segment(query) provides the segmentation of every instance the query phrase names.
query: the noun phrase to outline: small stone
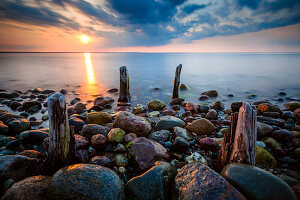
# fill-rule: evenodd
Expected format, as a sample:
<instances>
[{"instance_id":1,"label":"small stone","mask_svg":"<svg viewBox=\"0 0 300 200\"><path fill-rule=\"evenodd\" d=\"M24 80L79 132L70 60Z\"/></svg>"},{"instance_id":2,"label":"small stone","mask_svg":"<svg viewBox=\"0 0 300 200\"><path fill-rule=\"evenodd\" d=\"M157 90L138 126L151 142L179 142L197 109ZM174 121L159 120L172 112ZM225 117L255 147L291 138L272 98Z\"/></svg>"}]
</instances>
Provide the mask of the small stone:
<instances>
[{"instance_id":1,"label":"small stone","mask_svg":"<svg viewBox=\"0 0 300 200\"><path fill-rule=\"evenodd\" d=\"M224 103L220 102L221 101L217 101L213 104L212 109L221 110L221 111L224 110Z\"/></svg>"},{"instance_id":2,"label":"small stone","mask_svg":"<svg viewBox=\"0 0 300 200\"><path fill-rule=\"evenodd\" d=\"M146 112L146 108L148 108L144 105L142 104L138 104L133 108L133 112L132 110L133 114L137 114L144 113Z\"/></svg>"},{"instance_id":3,"label":"small stone","mask_svg":"<svg viewBox=\"0 0 300 200\"><path fill-rule=\"evenodd\" d=\"M213 120L217 120L218 118L218 114L216 110L212 109L210 109L206 115L206 119Z\"/></svg>"},{"instance_id":4,"label":"small stone","mask_svg":"<svg viewBox=\"0 0 300 200\"><path fill-rule=\"evenodd\" d=\"M182 102L186 99L183 98L176 98L172 99L169 103L171 105L180 105L181 103Z\"/></svg>"},{"instance_id":5,"label":"small stone","mask_svg":"<svg viewBox=\"0 0 300 200\"><path fill-rule=\"evenodd\" d=\"M104 106L112 104L114 101L114 99L110 97L106 97L102 96L101 97L97 97L94 101L94 105L97 106L99 106L104 107Z\"/></svg>"},{"instance_id":6,"label":"small stone","mask_svg":"<svg viewBox=\"0 0 300 200\"><path fill-rule=\"evenodd\" d=\"M136 139L137 137L138 136L134 133L129 133L125 135L124 140L124 141L126 144Z\"/></svg>"},{"instance_id":7,"label":"small stone","mask_svg":"<svg viewBox=\"0 0 300 200\"><path fill-rule=\"evenodd\" d=\"M200 139L199 142L200 148L204 150L217 151L219 148L219 146L215 139L207 137Z\"/></svg>"},{"instance_id":8,"label":"small stone","mask_svg":"<svg viewBox=\"0 0 300 200\"><path fill-rule=\"evenodd\" d=\"M185 91L189 89L187 85L183 83L181 84L180 84L179 88L180 90Z\"/></svg>"},{"instance_id":9,"label":"small stone","mask_svg":"<svg viewBox=\"0 0 300 200\"><path fill-rule=\"evenodd\" d=\"M159 142L161 141L164 142L167 140L168 140L168 139L170 135L170 131L166 130L159 130L161 131L156 131L152 133L151 134L149 137L149 139Z\"/></svg>"},{"instance_id":10,"label":"small stone","mask_svg":"<svg viewBox=\"0 0 300 200\"><path fill-rule=\"evenodd\" d=\"M272 134L273 128L273 127L267 124L261 122L257 122L257 136L260 137L264 137L270 134L271 132Z\"/></svg>"},{"instance_id":11,"label":"small stone","mask_svg":"<svg viewBox=\"0 0 300 200\"><path fill-rule=\"evenodd\" d=\"M173 128L173 131L176 137L182 137L187 140L189 141L193 139L194 136L187 130L181 127L176 126L176 127Z\"/></svg>"},{"instance_id":12,"label":"small stone","mask_svg":"<svg viewBox=\"0 0 300 200\"><path fill-rule=\"evenodd\" d=\"M153 111L149 113L146 115L149 117L159 117L160 116L160 112L158 111Z\"/></svg>"},{"instance_id":13,"label":"small stone","mask_svg":"<svg viewBox=\"0 0 300 200\"><path fill-rule=\"evenodd\" d=\"M285 108L286 110L294 112L296 109L300 108L300 101L291 101L293 102L289 102L284 104L285 106Z\"/></svg>"},{"instance_id":14,"label":"small stone","mask_svg":"<svg viewBox=\"0 0 300 200\"><path fill-rule=\"evenodd\" d=\"M125 131L119 128L115 128L111 129L109 133L107 135L107 141L110 142L114 142L118 143L123 142L125 135Z\"/></svg>"},{"instance_id":15,"label":"small stone","mask_svg":"<svg viewBox=\"0 0 300 200\"><path fill-rule=\"evenodd\" d=\"M196 120L186 126L185 129L189 130L188 131L196 133L198 135L211 135L213 132L215 127L214 126L209 120L205 119L200 119Z\"/></svg>"},{"instance_id":16,"label":"small stone","mask_svg":"<svg viewBox=\"0 0 300 200\"><path fill-rule=\"evenodd\" d=\"M169 115L170 116L175 116L176 114L176 112L172 109L168 108L164 108L163 111L162 115L165 116Z\"/></svg>"},{"instance_id":17,"label":"small stone","mask_svg":"<svg viewBox=\"0 0 300 200\"><path fill-rule=\"evenodd\" d=\"M210 91L206 91L200 94L205 95L206 95L212 98L216 98L218 96L218 92L215 90L208 90Z\"/></svg>"},{"instance_id":18,"label":"small stone","mask_svg":"<svg viewBox=\"0 0 300 200\"><path fill-rule=\"evenodd\" d=\"M195 103L189 102L187 103L186 103L185 107L185 111L189 111L193 113L194 114L200 113L199 112L199 105Z\"/></svg>"},{"instance_id":19,"label":"small stone","mask_svg":"<svg viewBox=\"0 0 300 200\"><path fill-rule=\"evenodd\" d=\"M81 135L87 138L89 139L87 140L91 140L91 137L94 135L101 134L105 136L106 136L109 131L106 127L99 125L93 124L89 124L91 125L85 125L81 131L80 134Z\"/></svg>"},{"instance_id":20,"label":"small stone","mask_svg":"<svg viewBox=\"0 0 300 200\"><path fill-rule=\"evenodd\" d=\"M210 99L210 97L206 95L201 95L199 98L200 101L206 101Z\"/></svg>"},{"instance_id":21,"label":"small stone","mask_svg":"<svg viewBox=\"0 0 300 200\"><path fill-rule=\"evenodd\" d=\"M279 130L273 131L271 135L270 136L278 141L284 142L288 142L293 140L295 137L295 135L290 131L285 129L281 129Z\"/></svg>"},{"instance_id":22,"label":"small stone","mask_svg":"<svg viewBox=\"0 0 300 200\"><path fill-rule=\"evenodd\" d=\"M111 163L110 159L108 157L104 156L96 156L92 158L89 163L91 164L98 165L105 167L110 167Z\"/></svg>"},{"instance_id":23,"label":"small stone","mask_svg":"<svg viewBox=\"0 0 300 200\"><path fill-rule=\"evenodd\" d=\"M196 152L193 153L185 159L187 162L187 163L198 162L199 162L206 165L208 164L206 160L200 153Z\"/></svg>"},{"instance_id":24,"label":"small stone","mask_svg":"<svg viewBox=\"0 0 300 200\"><path fill-rule=\"evenodd\" d=\"M119 167L122 166L124 167L128 165L128 161L129 162L127 157L122 154L119 154L115 156L115 161L118 167L119 165Z\"/></svg>"},{"instance_id":25,"label":"small stone","mask_svg":"<svg viewBox=\"0 0 300 200\"><path fill-rule=\"evenodd\" d=\"M95 134L97 135L93 135L91 138L92 147L95 149L103 149L105 147L106 143L106 137L104 135L100 134Z\"/></svg>"},{"instance_id":26,"label":"small stone","mask_svg":"<svg viewBox=\"0 0 300 200\"><path fill-rule=\"evenodd\" d=\"M183 127L185 126L185 122L182 120L173 116L164 116L159 119L159 120L156 124L156 130L170 130L174 128L176 126Z\"/></svg>"},{"instance_id":27,"label":"small stone","mask_svg":"<svg viewBox=\"0 0 300 200\"><path fill-rule=\"evenodd\" d=\"M184 152L189 148L190 144L188 141L187 141L182 137L176 137L174 141L172 146L175 151Z\"/></svg>"},{"instance_id":28,"label":"small stone","mask_svg":"<svg viewBox=\"0 0 300 200\"><path fill-rule=\"evenodd\" d=\"M106 112L91 112L87 114L86 119L86 123L89 124L93 124L104 125L108 123L112 122L112 118L110 114Z\"/></svg>"},{"instance_id":29,"label":"small stone","mask_svg":"<svg viewBox=\"0 0 300 200\"><path fill-rule=\"evenodd\" d=\"M150 101L149 101L147 105L148 109L151 109L155 111L160 110L161 110L165 107L165 103L161 102L163 101L157 100L152 100Z\"/></svg>"}]
</instances>

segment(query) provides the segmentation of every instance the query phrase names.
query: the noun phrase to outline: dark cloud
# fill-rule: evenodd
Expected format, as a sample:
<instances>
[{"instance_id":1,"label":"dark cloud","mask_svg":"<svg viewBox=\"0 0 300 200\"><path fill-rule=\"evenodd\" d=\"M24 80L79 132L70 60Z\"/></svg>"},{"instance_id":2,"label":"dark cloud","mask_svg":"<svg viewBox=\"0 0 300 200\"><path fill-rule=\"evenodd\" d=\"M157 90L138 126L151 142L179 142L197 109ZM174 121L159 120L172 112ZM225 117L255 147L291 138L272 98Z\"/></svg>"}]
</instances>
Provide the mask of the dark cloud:
<instances>
[{"instance_id":1,"label":"dark cloud","mask_svg":"<svg viewBox=\"0 0 300 200\"><path fill-rule=\"evenodd\" d=\"M197 10L202 9L207 7L209 5L203 4L198 5L200 4L190 4L185 6L182 8L182 11L187 14L190 14Z\"/></svg>"},{"instance_id":2,"label":"dark cloud","mask_svg":"<svg viewBox=\"0 0 300 200\"><path fill-rule=\"evenodd\" d=\"M251 9L257 9L259 5L259 3L263 0L237 0L237 4L241 7L247 7Z\"/></svg>"}]
</instances>

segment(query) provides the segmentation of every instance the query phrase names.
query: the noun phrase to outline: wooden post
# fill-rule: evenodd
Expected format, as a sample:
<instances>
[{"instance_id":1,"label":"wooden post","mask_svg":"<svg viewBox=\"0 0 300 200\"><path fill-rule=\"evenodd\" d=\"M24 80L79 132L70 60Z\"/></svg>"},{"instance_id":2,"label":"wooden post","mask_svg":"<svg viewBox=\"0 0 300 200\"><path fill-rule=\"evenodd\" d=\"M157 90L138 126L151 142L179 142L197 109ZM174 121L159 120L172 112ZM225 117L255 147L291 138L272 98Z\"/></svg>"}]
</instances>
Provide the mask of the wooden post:
<instances>
[{"instance_id":1,"label":"wooden post","mask_svg":"<svg viewBox=\"0 0 300 200\"><path fill-rule=\"evenodd\" d=\"M121 68L120 66L120 86L119 97L118 102L127 103L131 102L130 101L129 84L129 79L127 70L126 66L122 66Z\"/></svg>"},{"instance_id":2,"label":"wooden post","mask_svg":"<svg viewBox=\"0 0 300 200\"><path fill-rule=\"evenodd\" d=\"M182 64L180 64L180 65L176 67L176 69L174 81L173 92L172 99L177 98L179 97L178 92L179 87L180 83L180 77L182 66Z\"/></svg>"},{"instance_id":3,"label":"wooden post","mask_svg":"<svg viewBox=\"0 0 300 200\"><path fill-rule=\"evenodd\" d=\"M60 168L68 164L71 160L73 156L75 151L74 136L70 130L69 125L66 102L65 98L63 94L57 92L51 95L48 99L48 103L49 127L49 132L50 136L48 156L48 163L51 170L55 170Z\"/></svg>"},{"instance_id":4,"label":"wooden post","mask_svg":"<svg viewBox=\"0 0 300 200\"><path fill-rule=\"evenodd\" d=\"M217 168L221 171L223 167L227 164L232 163L242 163L246 164L255 165L256 139L257 141L257 124L256 111L252 108L250 104L243 102L242 106L239 111L239 113L233 113L231 116L231 125L228 130L228 132L224 134L223 140L218 160Z\"/></svg>"}]
</instances>

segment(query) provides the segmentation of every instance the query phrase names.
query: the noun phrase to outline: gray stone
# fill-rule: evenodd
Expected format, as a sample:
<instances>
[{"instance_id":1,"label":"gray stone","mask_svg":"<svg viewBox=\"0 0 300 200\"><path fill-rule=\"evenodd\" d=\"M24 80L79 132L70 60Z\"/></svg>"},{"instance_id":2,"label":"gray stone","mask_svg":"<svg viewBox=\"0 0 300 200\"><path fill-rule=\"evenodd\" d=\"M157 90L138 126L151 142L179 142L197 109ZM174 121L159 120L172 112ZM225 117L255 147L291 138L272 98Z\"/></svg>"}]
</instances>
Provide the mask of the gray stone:
<instances>
[{"instance_id":1,"label":"gray stone","mask_svg":"<svg viewBox=\"0 0 300 200\"><path fill-rule=\"evenodd\" d=\"M176 117L170 116L163 116L163 118L162 116L158 122L157 121L156 128L158 130L171 130L176 126L183 127L185 126L185 122L182 120Z\"/></svg>"}]
</instances>

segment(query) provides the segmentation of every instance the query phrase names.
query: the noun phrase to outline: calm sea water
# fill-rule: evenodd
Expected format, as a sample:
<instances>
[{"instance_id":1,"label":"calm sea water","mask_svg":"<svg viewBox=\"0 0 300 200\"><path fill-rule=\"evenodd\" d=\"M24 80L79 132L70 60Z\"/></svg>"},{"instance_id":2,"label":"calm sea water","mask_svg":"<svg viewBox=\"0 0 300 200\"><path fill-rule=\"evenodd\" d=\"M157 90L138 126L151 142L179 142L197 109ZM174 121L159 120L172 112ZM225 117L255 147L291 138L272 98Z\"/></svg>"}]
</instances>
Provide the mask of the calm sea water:
<instances>
[{"instance_id":1,"label":"calm sea water","mask_svg":"<svg viewBox=\"0 0 300 200\"><path fill-rule=\"evenodd\" d=\"M275 102L279 92L284 91L291 97L300 98L300 54L264 54L222 53L209 54L187 53L0 53L0 88L10 90L24 90L36 88L59 90L63 88L69 91L67 98L71 99L77 96L81 97L84 101L95 98L95 95L104 94L107 89L119 87L119 66L127 66L130 78L130 90L133 104L140 103L146 104L149 100L157 98L167 102L171 99L173 81L176 67L180 62L183 66L181 76L181 83L187 84L190 89L179 94L188 101L200 102L198 99L201 92L215 88L221 95L216 99L223 100L227 106L233 101L240 100L255 101L269 99ZM248 99L249 94L257 94L255 99ZM233 98L227 97L228 94L234 94ZM156 86L160 90L153 90ZM117 94L113 96L117 98Z\"/></svg>"}]
</instances>

